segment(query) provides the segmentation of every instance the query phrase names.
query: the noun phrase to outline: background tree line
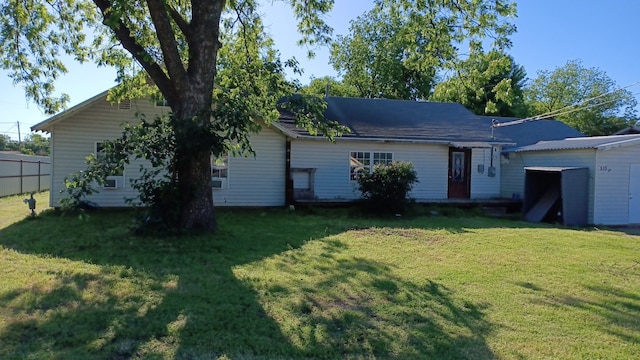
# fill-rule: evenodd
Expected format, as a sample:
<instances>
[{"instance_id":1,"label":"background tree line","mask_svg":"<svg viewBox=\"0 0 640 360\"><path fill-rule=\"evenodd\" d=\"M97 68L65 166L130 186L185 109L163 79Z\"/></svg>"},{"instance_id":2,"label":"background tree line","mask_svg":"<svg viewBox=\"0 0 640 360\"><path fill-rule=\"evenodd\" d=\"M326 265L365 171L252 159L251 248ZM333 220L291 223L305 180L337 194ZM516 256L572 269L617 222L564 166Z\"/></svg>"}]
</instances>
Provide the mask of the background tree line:
<instances>
[{"instance_id":1,"label":"background tree line","mask_svg":"<svg viewBox=\"0 0 640 360\"><path fill-rule=\"evenodd\" d=\"M0 134L0 151L15 151L30 155L35 155L48 156L50 153L50 138L35 134L28 135L20 142L11 138L10 136L4 134Z\"/></svg>"},{"instance_id":2,"label":"background tree line","mask_svg":"<svg viewBox=\"0 0 640 360\"><path fill-rule=\"evenodd\" d=\"M564 122L587 135L608 135L629 126L637 125L639 119L635 109L637 102L630 91L621 88L601 69L584 66L580 60L573 59L553 70L539 71L533 79L528 78L525 69L507 52L510 43L507 38L486 52L480 42L470 41L468 54L463 56L452 49L437 45L442 41L448 41L452 38L434 38L429 31L423 32L426 16L416 18L390 7L376 7L352 21L348 35L338 36L331 46L330 62L338 73L340 79L328 77L314 79L302 91L312 94L323 94L329 85L331 95L340 96L457 102L479 115L526 118L543 115L544 119L553 118ZM504 31L516 31L505 25ZM433 51L437 51L440 56L433 56Z\"/></svg>"}]
</instances>

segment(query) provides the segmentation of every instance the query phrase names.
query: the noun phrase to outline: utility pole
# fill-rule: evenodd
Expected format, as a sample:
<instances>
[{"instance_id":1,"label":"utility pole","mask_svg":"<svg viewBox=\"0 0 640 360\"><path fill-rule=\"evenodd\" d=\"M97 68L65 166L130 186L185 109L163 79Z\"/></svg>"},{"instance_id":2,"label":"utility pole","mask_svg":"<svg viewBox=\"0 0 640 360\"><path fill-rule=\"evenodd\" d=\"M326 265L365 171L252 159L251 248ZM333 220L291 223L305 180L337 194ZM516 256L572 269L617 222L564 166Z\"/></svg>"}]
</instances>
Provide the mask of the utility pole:
<instances>
[{"instance_id":1,"label":"utility pole","mask_svg":"<svg viewBox=\"0 0 640 360\"><path fill-rule=\"evenodd\" d=\"M19 145L19 150L21 153L22 149L21 138L20 126L20 122L18 120L17 122L18 135Z\"/></svg>"}]
</instances>

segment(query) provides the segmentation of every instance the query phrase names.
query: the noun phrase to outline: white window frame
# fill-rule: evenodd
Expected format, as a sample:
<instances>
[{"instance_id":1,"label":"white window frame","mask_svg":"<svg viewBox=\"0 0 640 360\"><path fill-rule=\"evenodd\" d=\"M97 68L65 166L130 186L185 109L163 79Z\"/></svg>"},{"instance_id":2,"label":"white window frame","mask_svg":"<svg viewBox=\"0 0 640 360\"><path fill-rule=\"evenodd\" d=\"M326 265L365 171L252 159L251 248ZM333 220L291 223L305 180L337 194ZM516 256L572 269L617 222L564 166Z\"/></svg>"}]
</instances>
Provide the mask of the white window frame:
<instances>
[{"instance_id":1,"label":"white window frame","mask_svg":"<svg viewBox=\"0 0 640 360\"><path fill-rule=\"evenodd\" d=\"M125 187L125 172L123 167L122 172L109 175L103 180L110 182L115 182L115 186L112 186L107 183L103 184L102 187L104 189L116 189ZM94 148L96 157L100 157L101 150L101 146L103 142L99 141L101 142L96 142Z\"/></svg>"},{"instance_id":2,"label":"white window frame","mask_svg":"<svg viewBox=\"0 0 640 360\"><path fill-rule=\"evenodd\" d=\"M156 108L160 107L162 108L169 107L168 101L167 101L165 97L160 97L162 98L156 99L154 101L154 105Z\"/></svg>"},{"instance_id":3,"label":"white window frame","mask_svg":"<svg viewBox=\"0 0 640 360\"><path fill-rule=\"evenodd\" d=\"M211 154L211 186L213 190L220 190L228 188L229 170L229 153L227 152L222 155L215 158L213 154Z\"/></svg>"},{"instance_id":4,"label":"white window frame","mask_svg":"<svg viewBox=\"0 0 640 360\"><path fill-rule=\"evenodd\" d=\"M363 172L372 173L375 166L381 164L390 165L394 160L394 155L392 152L380 151L350 151L349 156L349 175L350 181L357 181L359 173ZM353 163L361 163L361 165L355 164ZM356 170L360 168L362 170Z\"/></svg>"}]
</instances>

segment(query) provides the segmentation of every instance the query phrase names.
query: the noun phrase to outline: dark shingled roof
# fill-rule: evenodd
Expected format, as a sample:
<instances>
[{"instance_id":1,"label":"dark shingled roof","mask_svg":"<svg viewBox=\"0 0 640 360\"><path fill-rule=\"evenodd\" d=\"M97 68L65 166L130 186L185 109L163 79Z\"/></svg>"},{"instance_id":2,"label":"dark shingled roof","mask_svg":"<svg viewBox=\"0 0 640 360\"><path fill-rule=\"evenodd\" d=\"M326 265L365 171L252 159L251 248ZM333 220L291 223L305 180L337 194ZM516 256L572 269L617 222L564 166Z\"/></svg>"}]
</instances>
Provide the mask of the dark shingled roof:
<instances>
[{"instance_id":1,"label":"dark shingled roof","mask_svg":"<svg viewBox=\"0 0 640 360\"><path fill-rule=\"evenodd\" d=\"M542 120L528 121L518 124L494 128L494 137L510 141L516 144L513 147L527 146L542 141L559 140L567 138L572 138L585 137L586 135L560 121L552 119ZM494 122L503 123L519 120L518 118L482 116L479 117L489 124Z\"/></svg>"},{"instance_id":2,"label":"dark shingled roof","mask_svg":"<svg viewBox=\"0 0 640 360\"><path fill-rule=\"evenodd\" d=\"M327 119L348 126L351 130L351 134L344 134L342 138L359 138L410 141L442 141L475 142L497 141L501 139L492 139L491 124L480 118L459 104L453 103L427 102L381 99L326 97L328 107L325 113ZM310 136L307 132L295 126L291 117L283 115L278 122L291 133L301 136Z\"/></svg>"},{"instance_id":3,"label":"dark shingled roof","mask_svg":"<svg viewBox=\"0 0 640 360\"><path fill-rule=\"evenodd\" d=\"M515 118L484 116L477 116L460 104L454 103L428 102L382 99L326 97L328 107L325 113L327 119L348 126L351 130L351 134L344 134L342 138L360 138L378 140L466 143L500 143L509 147L519 147L534 144L538 142L586 136L577 130L557 120L545 120L529 121L514 125L492 128L494 122L503 123L520 119ZM290 115L284 114L280 117L279 123L288 133L296 136L307 137L311 136L308 132L295 126L293 119Z\"/></svg>"}]
</instances>

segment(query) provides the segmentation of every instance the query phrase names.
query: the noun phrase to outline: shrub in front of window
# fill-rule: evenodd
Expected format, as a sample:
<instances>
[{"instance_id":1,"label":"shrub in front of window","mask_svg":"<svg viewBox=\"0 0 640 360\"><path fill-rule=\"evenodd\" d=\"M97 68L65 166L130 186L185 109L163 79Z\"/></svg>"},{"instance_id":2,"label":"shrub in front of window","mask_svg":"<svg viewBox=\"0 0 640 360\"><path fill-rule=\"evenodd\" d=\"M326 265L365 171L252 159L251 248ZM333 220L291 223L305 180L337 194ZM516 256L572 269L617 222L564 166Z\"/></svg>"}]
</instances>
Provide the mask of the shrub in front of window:
<instances>
[{"instance_id":1,"label":"shrub in front of window","mask_svg":"<svg viewBox=\"0 0 640 360\"><path fill-rule=\"evenodd\" d=\"M370 174L365 172L361 173L357 180L358 184L358 188L361 193L363 198L371 210L382 213L386 212L397 213L402 213L404 210L408 201L408 194L418 181L416 172L412 164L408 162L394 162L388 165L377 164Z\"/></svg>"}]
</instances>

